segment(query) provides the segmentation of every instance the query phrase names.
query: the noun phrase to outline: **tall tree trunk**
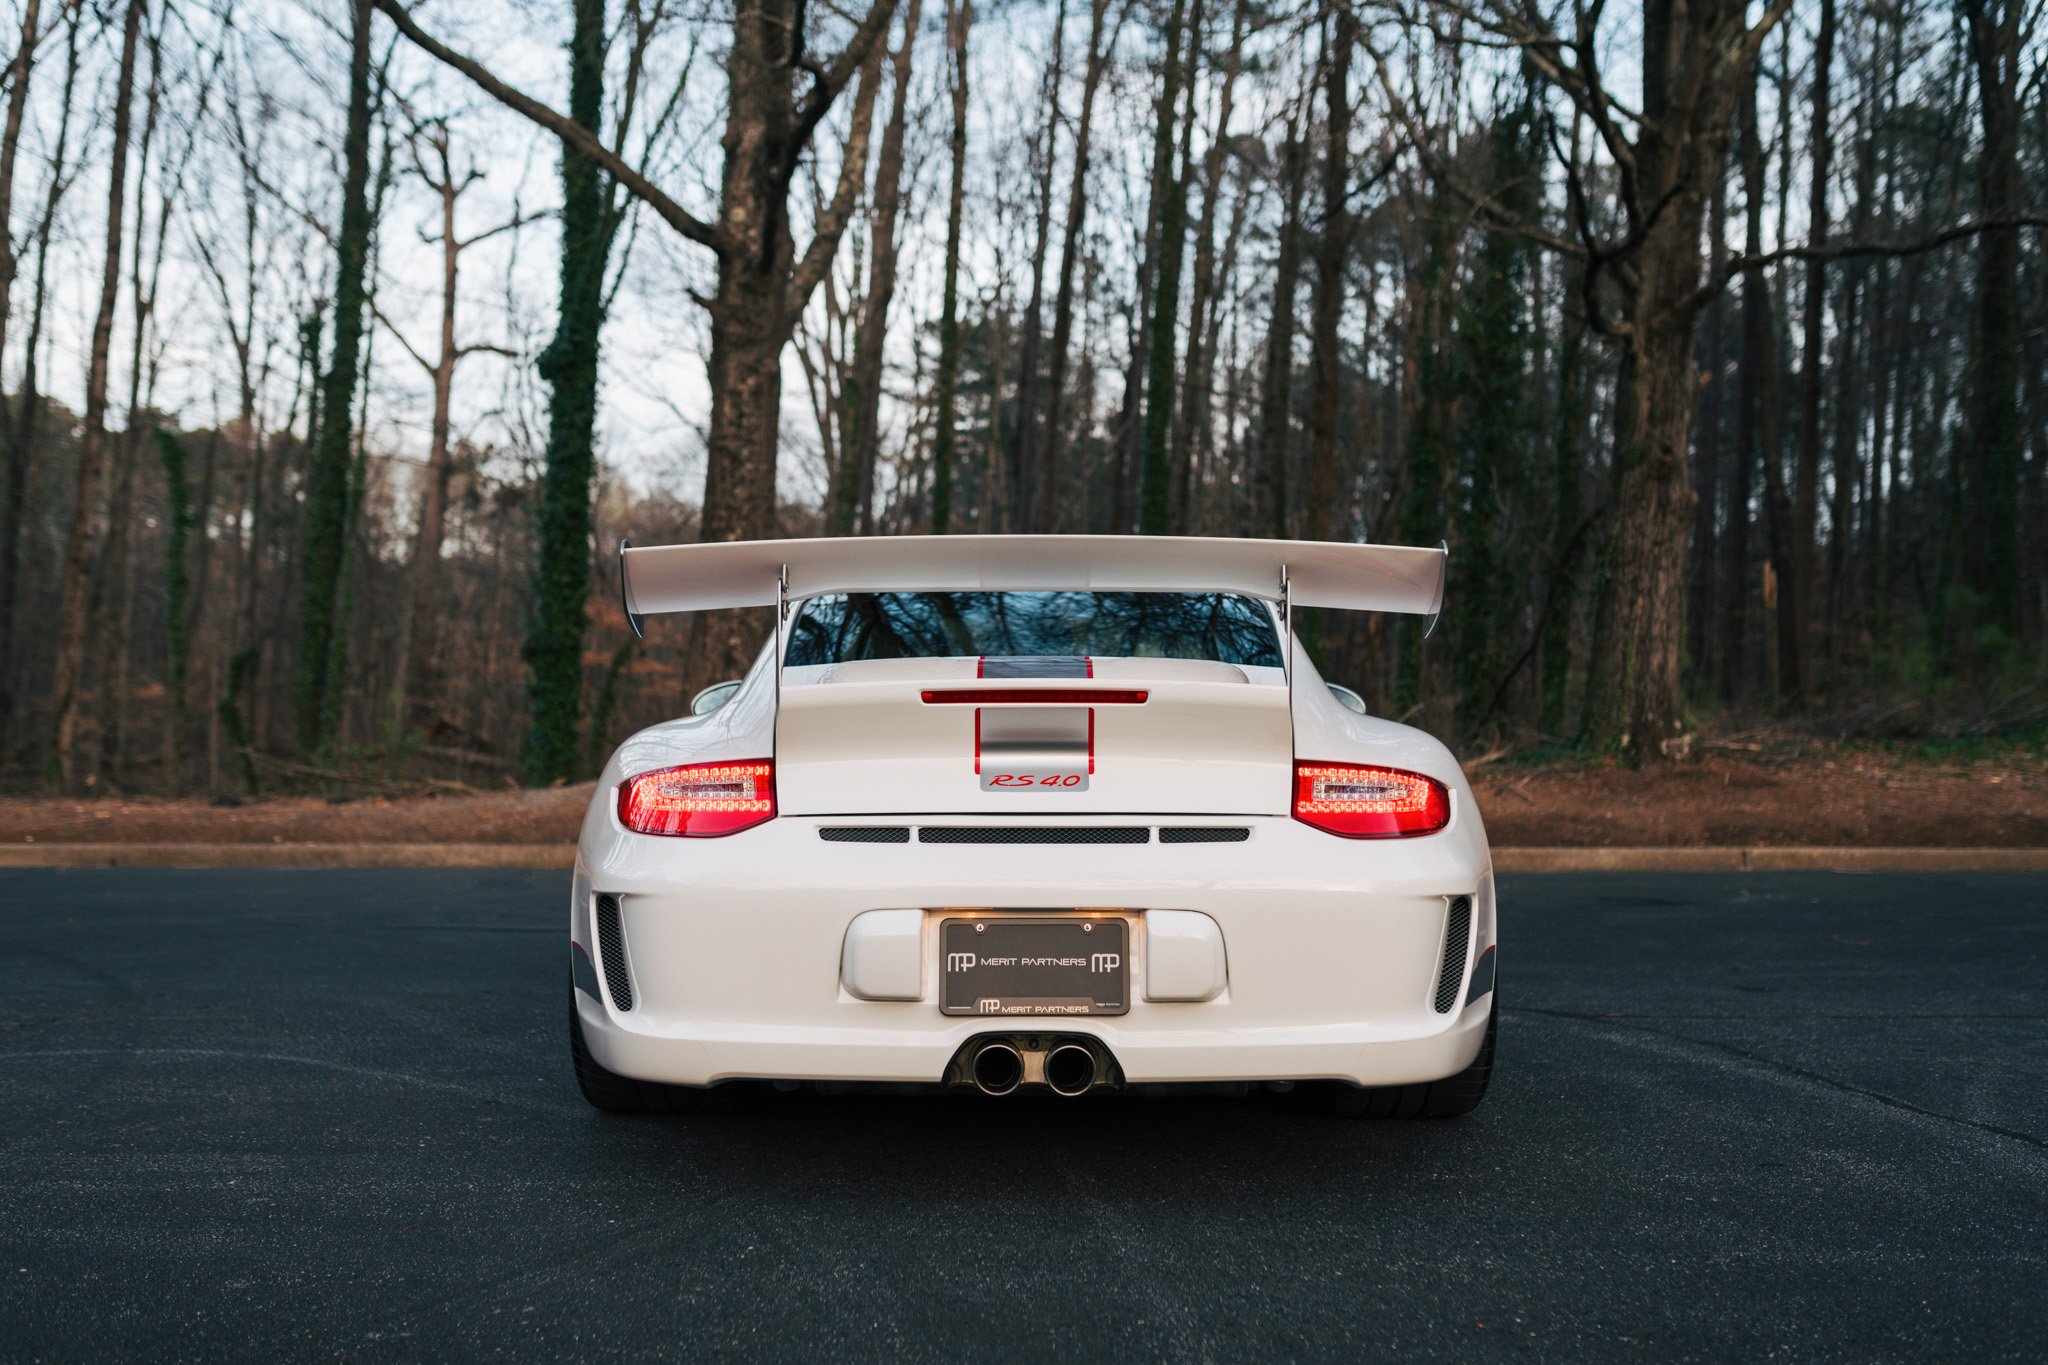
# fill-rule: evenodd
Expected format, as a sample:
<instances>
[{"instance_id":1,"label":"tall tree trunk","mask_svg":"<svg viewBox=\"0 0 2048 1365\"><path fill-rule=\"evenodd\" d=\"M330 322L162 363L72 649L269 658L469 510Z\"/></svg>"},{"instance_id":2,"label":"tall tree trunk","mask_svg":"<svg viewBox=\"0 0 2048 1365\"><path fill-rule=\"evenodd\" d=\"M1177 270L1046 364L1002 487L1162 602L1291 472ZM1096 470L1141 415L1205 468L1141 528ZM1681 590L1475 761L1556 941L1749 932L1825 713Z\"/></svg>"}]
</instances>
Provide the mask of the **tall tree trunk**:
<instances>
[{"instance_id":1,"label":"tall tree trunk","mask_svg":"<svg viewBox=\"0 0 2048 1365\"><path fill-rule=\"evenodd\" d=\"M163 747L167 793L174 797L182 794L188 650L187 611L190 580L185 556L193 519L185 451L177 436L159 428L152 433L164 469L167 497L164 627L166 638L166 702Z\"/></svg>"},{"instance_id":2,"label":"tall tree trunk","mask_svg":"<svg viewBox=\"0 0 2048 1365\"><path fill-rule=\"evenodd\" d=\"M1203 0L1194 0L1194 16L1186 24L1190 41L1184 65L1180 51L1187 0L1175 0L1165 35L1166 54L1155 127L1152 198L1158 207L1157 265L1152 288L1138 513L1140 533L1159 535L1169 531L1169 496L1168 441L1173 403L1180 278L1186 226L1187 142L1183 134L1180 167L1175 165L1175 130L1180 93L1184 83L1189 92L1187 123L1193 125L1193 71L1199 49Z\"/></svg>"},{"instance_id":3,"label":"tall tree trunk","mask_svg":"<svg viewBox=\"0 0 2048 1365\"><path fill-rule=\"evenodd\" d=\"M51 721L51 741L46 760L46 780L54 787L75 785L78 705L86 646L88 596L94 524L97 515L106 427L108 372L113 316L119 288L127 163L136 51L147 0L128 0L115 91L105 249L100 292L89 355L84 421L79 450L74 510L62 582Z\"/></svg>"},{"instance_id":4,"label":"tall tree trunk","mask_svg":"<svg viewBox=\"0 0 2048 1365\"><path fill-rule=\"evenodd\" d=\"M1727 368L1726 327L1727 299L1724 291L1709 304L1700 345L1704 385L1693 457L1697 503L1692 535L1687 637L1691 668L1696 676L1709 681L1718 677L1717 658L1721 584L1719 580L1722 497L1724 394ZM1725 164L1715 171L1708 218L1709 278L1721 278L1726 263L1727 169Z\"/></svg>"},{"instance_id":5,"label":"tall tree trunk","mask_svg":"<svg viewBox=\"0 0 2048 1365\"><path fill-rule=\"evenodd\" d=\"M30 320L17 405L11 414L0 399L0 420L7 459L4 504L0 504L0 746L10 738L16 716L16 676L19 665L15 643L21 591L21 545L31 468L41 424L41 401L38 392L38 360L47 296L48 249L59 203L69 182L68 165L69 136L79 62L79 31L84 11L72 6L66 16L66 64L57 135L51 157L45 202L34 233L37 254Z\"/></svg>"},{"instance_id":6,"label":"tall tree trunk","mask_svg":"<svg viewBox=\"0 0 2048 1365\"><path fill-rule=\"evenodd\" d=\"M1317 292L1311 328L1312 352L1312 386L1309 417L1309 460L1305 534L1310 540L1328 539L1337 479L1336 438L1341 374L1339 328L1343 304L1345 259L1350 227L1348 206L1349 140L1352 120L1349 78L1351 55L1358 38L1359 24L1347 0L1336 0L1326 68L1326 116L1328 141L1322 186L1324 221L1317 257Z\"/></svg>"},{"instance_id":7,"label":"tall tree trunk","mask_svg":"<svg viewBox=\"0 0 2048 1365\"><path fill-rule=\"evenodd\" d=\"M1594 749L1615 750L1637 760L1679 760L1690 752L1681 678L1685 559L1695 500L1688 465L1690 430L1698 391L1693 331L1700 299L1703 202L1713 174L1725 157L1738 84L1783 8L1771 10L1751 29L1741 0L1649 0L1643 15L1643 114L1633 147L1632 192L1624 202L1636 248L1621 284L1626 314L1617 402L1612 514L1608 521L1602 606L1606 623L1589 668L1583 741Z\"/></svg>"},{"instance_id":8,"label":"tall tree trunk","mask_svg":"<svg viewBox=\"0 0 2048 1365\"><path fill-rule=\"evenodd\" d=\"M1558 386L1554 440L1553 509L1550 545L1550 582L1546 595L1550 607L1542 620L1540 649L1542 726L1547 734L1558 735L1564 730L1571 682L1573 620L1580 592L1585 536L1581 533L1585 458L1584 440L1588 390L1586 370L1587 328L1581 293L1585 265L1575 261L1566 266L1557 373Z\"/></svg>"},{"instance_id":9,"label":"tall tree trunk","mask_svg":"<svg viewBox=\"0 0 2048 1365\"><path fill-rule=\"evenodd\" d=\"M370 68L370 0L352 0L350 95L344 143L344 175L334 298L334 339L330 365L322 386L321 416L308 481L301 620L296 687L296 730L301 753L324 753L332 739L323 723L337 633L347 626L337 615L346 560L352 455L351 416L360 362L367 254L373 225L369 208Z\"/></svg>"},{"instance_id":10,"label":"tall tree trunk","mask_svg":"<svg viewBox=\"0 0 2048 1365\"><path fill-rule=\"evenodd\" d=\"M550 388L548 446L537 525L538 547L532 594L535 605L525 645L531 725L525 756L528 779L538 784L574 779L580 757L577 735L583 687L582 652L590 576L591 488L595 473L594 432L603 307L603 284L610 243L604 181L595 164L565 152L562 159L563 194L559 318L555 335L539 358L538 369ZM590 133L599 131L604 91L605 0L575 0L570 57L570 118Z\"/></svg>"},{"instance_id":11,"label":"tall tree trunk","mask_svg":"<svg viewBox=\"0 0 2048 1365\"><path fill-rule=\"evenodd\" d=\"M934 534L946 534L950 529L956 434L956 407L960 349L958 329L958 282L964 202L969 84L969 33L972 22L972 0L948 0L947 21L951 59L951 131L949 141L951 176L943 273L929 530Z\"/></svg>"},{"instance_id":12,"label":"tall tree trunk","mask_svg":"<svg viewBox=\"0 0 2048 1365\"><path fill-rule=\"evenodd\" d=\"M1773 310L1763 267L1751 264L1742 273L1736 433L1727 497L1728 519L1722 538L1719 659L1722 695L1735 699L1747 693L1756 674L1748 659L1750 521L1754 473L1761 461L1778 468L1776 373ZM1739 153L1744 185L1744 255L1752 260L1763 251L1763 207L1768 192L1766 163L1759 124L1755 76L1746 83L1746 97L1741 116Z\"/></svg>"},{"instance_id":13,"label":"tall tree trunk","mask_svg":"<svg viewBox=\"0 0 2048 1365\"><path fill-rule=\"evenodd\" d=\"M1294 316L1301 255L1301 212L1306 176L1305 146L1294 116L1290 116L1282 145L1281 186L1283 209L1278 235L1274 285L1268 320L1259 414L1255 525L1262 534L1285 539L1289 534L1288 440L1291 426L1290 403L1293 381Z\"/></svg>"},{"instance_id":14,"label":"tall tree trunk","mask_svg":"<svg viewBox=\"0 0 2048 1365\"><path fill-rule=\"evenodd\" d=\"M13 237L13 200L16 160L35 56L35 49L40 37L40 0L24 0L18 47L8 70L8 95L4 126L0 131L0 356L4 356L11 316L12 288L19 267Z\"/></svg>"},{"instance_id":15,"label":"tall tree trunk","mask_svg":"<svg viewBox=\"0 0 2048 1365\"><path fill-rule=\"evenodd\" d=\"M1217 226L1225 161L1248 14L1248 4L1241 0L1234 7L1231 36L1218 93L1217 127L1205 155L1202 174L1202 208L1195 232L1196 254L1189 314L1189 343L1172 441L1173 526L1177 533L1186 533L1191 523L1193 491L1199 482L1197 475L1198 448L1207 419L1212 371L1211 314L1217 310Z\"/></svg>"},{"instance_id":16,"label":"tall tree trunk","mask_svg":"<svg viewBox=\"0 0 2048 1365\"><path fill-rule=\"evenodd\" d=\"M1821 400L1824 382L1824 324L1827 262L1815 256L1806 263L1802 323L1800 418L1792 514L1791 577L1780 574L1780 610L1790 610L1795 627L1784 640L1794 648L1780 657L1784 701L1804 705L1814 686L1812 647L1815 595L1818 479L1822 436ZM1832 65L1836 28L1836 0L1821 0L1819 30L1816 38L1812 98L1811 177L1809 195L1809 241L1824 245L1828 235L1828 185L1833 153L1832 102Z\"/></svg>"},{"instance_id":17,"label":"tall tree trunk","mask_svg":"<svg viewBox=\"0 0 2048 1365\"><path fill-rule=\"evenodd\" d=\"M460 257L465 245L457 235L457 204L462 187L454 175L444 127L437 143L440 180L429 182L439 195L441 210L442 281L438 355L429 375L433 391L429 455L422 479L420 510L400 611L393 670L389 717L402 733L409 720L409 700L418 694L417 661L426 651L417 647L430 639L431 604L438 579L453 464L451 441L452 384L461 353L455 333Z\"/></svg>"},{"instance_id":18,"label":"tall tree trunk","mask_svg":"<svg viewBox=\"0 0 2048 1365\"><path fill-rule=\"evenodd\" d=\"M144 388L144 358L154 305L154 284L145 271L145 250L149 237L146 195L163 91L161 21L154 30L146 23L142 40L150 56L143 126L137 144L136 201L130 269L131 341L125 427L119 440L110 446L118 472L109 508L107 544L99 568L108 600L107 623L99 634L101 653L97 674L101 678L99 755L116 790L129 786L130 718L135 575L136 503L148 434L142 414L154 385ZM159 274L170 196L166 189L160 201L156 231Z\"/></svg>"},{"instance_id":19,"label":"tall tree trunk","mask_svg":"<svg viewBox=\"0 0 2048 1365\"><path fill-rule=\"evenodd\" d=\"M1011 522L1017 522L1016 495L1029 486L1030 472L1038 456L1038 394L1042 361L1043 286L1050 243L1051 215L1064 60L1064 39L1067 16L1066 0L1058 0L1054 22L1053 55L1045 86L1046 115L1037 155L1039 159L1031 269L1031 288L1019 358L1011 459ZM991 446L1003 423L999 404L991 403Z\"/></svg>"},{"instance_id":20,"label":"tall tree trunk","mask_svg":"<svg viewBox=\"0 0 2048 1365\"><path fill-rule=\"evenodd\" d=\"M1979 248L1969 411L1963 474L1962 578L1978 603L1981 619L2016 639L2019 633L2020 377L2019 228L2006 226L1984 233ZM1961 0L1968 28L1970 56L1976 69L1983 137L1980 189L1982 220L1990 222L2010 221L2020 208L2018 159L2023 0Z\"/></svg>"},{"instance_id":21,"label":"tall tree trunk","mask_svg":"<svg viewBox=\"0 0 2048 1365\"><path fill-rule=\"evenodd\" d=\"M916 38L921 20L921 0L907 0L902 40L893 57L891 104L879 151L875 180L868 298L858 328L851 407L856 412L851 437L843 442L842 468L826 523L831 534L852 534L857 522L864 532L871 526L874 469L879 449L879 415L888 321L898 276L898 220L901 206L907 112Z\"/></svg>"},{"instance_id":22,"label":"tall tree trunk","mask_svg":"<svg viewBox=\"0 0 2048 1365\"><path fill-rule=\"evenodd\" d=\"M1088 200L1086 190L1090 159L1093 109L1109 54L1103 36L1110 0L1091 0L1091 24L1081 106L1077 121L1058 281L1055 294L1054 321L1048 370L1044 449L1035 495L1030 497L1029 529L1045 532L1056 530L1060 488L1059 472L1066 444L1065 423L1066 378L1072 341L1075 283Z\"/></svg>"}]
</instances>

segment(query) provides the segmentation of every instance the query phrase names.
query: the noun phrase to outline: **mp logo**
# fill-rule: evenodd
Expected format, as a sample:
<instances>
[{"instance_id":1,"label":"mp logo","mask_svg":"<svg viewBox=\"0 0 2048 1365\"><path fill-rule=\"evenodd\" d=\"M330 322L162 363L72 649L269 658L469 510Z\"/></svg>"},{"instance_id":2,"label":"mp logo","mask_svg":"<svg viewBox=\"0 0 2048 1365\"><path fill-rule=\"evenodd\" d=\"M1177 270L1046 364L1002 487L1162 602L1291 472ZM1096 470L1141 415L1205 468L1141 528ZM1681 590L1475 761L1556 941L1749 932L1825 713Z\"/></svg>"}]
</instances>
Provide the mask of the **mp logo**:
<instances>
[{"instance_id":1,"label":"mp logo","mask_svg":"<svg viewBox=\"0 0 2048 1365\"><path fill-rule=\"evenodd\" d=\"M1090 968L1093 973L1107 973L1115 971L1120 965L1120 954L1103 952L1091 954Z\"/></svg>"},{"instance_id":2,"label":"mp logo","mask_svg":"<svg viewBox=\"0 0 2048 1365\"><path fill-rule=\"evenodd\" d=\"M969 952L949 952L947 958L947 966L946 970L950 973L973 969L977 964L976 954Z\"/></svg>"}]
</instances>

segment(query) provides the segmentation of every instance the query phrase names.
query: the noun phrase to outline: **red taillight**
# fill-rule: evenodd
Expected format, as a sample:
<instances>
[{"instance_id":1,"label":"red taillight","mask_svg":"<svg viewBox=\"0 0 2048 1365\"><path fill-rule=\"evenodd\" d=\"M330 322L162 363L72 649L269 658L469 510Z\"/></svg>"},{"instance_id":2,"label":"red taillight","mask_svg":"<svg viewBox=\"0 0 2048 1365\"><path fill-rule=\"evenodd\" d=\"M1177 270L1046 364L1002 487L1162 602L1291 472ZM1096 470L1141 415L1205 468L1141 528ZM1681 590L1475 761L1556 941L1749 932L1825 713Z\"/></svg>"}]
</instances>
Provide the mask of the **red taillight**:
<instances>
[{"instance_id":1,"label":"red taillight","mask_svg":"<svg viewBox=\"0 0 2048 1365\"><path fill-rule=\"evenodd\" d=\"M618 808L620 822L627 828L642 834L708 837L728 835L774 818L775 804L772 760L747 761L685 765L646 773L627 779L619 787Z\"/></svg>"},{"instance_id":2,"label":"red taillight","mask_svg":"<svg viewBox=\"0 0 2048 1365\"><path fill-rule=\"evenodd\" d=\"M1446 827L1450 817L1449 793L1442 784L1427 776L1391 768L1323 763L1296 762L1294 817L1333 834L1356 838L1406 837L1433 833Z\"/></svg>"},{"instance_id":3,"label":"red taillight","mask_svg":"<svg viewBox=\"0 0 2048 1365\"><path fill-rule=\"evenodd\" d=\"M925 704L952 704L991 705L1015 704L1140 705L1147 703L1149 691L1139 689L1040 688L976 688L972 689L926 689L920 694Z\"/></svg>"}]
</instances>

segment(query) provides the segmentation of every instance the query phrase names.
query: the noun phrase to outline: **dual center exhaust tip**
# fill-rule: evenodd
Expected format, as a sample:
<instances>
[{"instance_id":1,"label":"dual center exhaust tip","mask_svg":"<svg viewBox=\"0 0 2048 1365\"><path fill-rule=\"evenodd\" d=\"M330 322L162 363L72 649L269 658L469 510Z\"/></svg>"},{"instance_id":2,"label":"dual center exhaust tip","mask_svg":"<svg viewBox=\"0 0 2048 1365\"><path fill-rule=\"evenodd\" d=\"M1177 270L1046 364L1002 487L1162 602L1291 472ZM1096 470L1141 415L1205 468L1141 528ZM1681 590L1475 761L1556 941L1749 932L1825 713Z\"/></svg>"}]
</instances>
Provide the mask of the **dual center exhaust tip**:
<instances>
[{"instance_id":1,"label":"dual center exhaust tip","mask_svg":"<svg viewBox=\"0 0 2048 1365\"><path fill-rule=\"evenodd\" d=\"M1084 1094L1096 1085L1101 1069L1094 1050L1080 1042L1059 1042L1042 1054L1040 1070L1044 1085L1058 1095L1072 1097ZM970 1079L981 1093L991 1096L1009 1095L1023 1085L1027 1071L1025 1054L1009 1042L993 1040L984 1043L975 1051L969 1069Z\"/></svg>"}]
</instances>

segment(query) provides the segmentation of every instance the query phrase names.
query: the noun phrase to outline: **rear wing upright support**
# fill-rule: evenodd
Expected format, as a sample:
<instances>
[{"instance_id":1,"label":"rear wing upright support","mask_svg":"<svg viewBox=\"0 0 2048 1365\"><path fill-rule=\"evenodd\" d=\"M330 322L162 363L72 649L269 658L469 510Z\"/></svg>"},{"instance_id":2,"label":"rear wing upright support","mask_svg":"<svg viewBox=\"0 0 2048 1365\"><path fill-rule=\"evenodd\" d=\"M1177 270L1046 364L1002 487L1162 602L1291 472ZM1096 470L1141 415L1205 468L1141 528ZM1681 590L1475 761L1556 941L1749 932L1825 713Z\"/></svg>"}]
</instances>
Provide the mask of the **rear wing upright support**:
<instances>
[{"instance_id":1,"label":"rear wing upright support","mask_svg":"<svg viewBox=\"0 0 2048 1365\"><path fill-rule=\"evenodd\" d=\"M1282 642L1283 678L1288 696L1289 715L1292 715L1294 671L1292 659L1295 644L1291 580L1287 566L1282 564L1279 575L1280 611L1284 638Z\"/></svg>"},{"instance_id":2,"label":"rear wing upright support","mask_svg":"<svg viewBox=\"0 0 2048 1365\"><path fill-rule=\"evenodd\" d=\"M622 610L626 621L636 639L644 638L644 618L634 611L626 564L626 551L631 548L630 540L622 537L619 544L619 587Z\"/></svg>"},{"instance_id":3,"label":"rear wing upright support","mask_svg":"<svg viewBox=\"0 0 2048 1365\"><path fill-rule=\"evenodd\" d=\"M789 569L786 563L780 566L777 583L774 628L775 632L774 651L775 712L779 716L782 686L783 656L786 642L785 629L789 608Z\"/></svg>"}]
</instances>

